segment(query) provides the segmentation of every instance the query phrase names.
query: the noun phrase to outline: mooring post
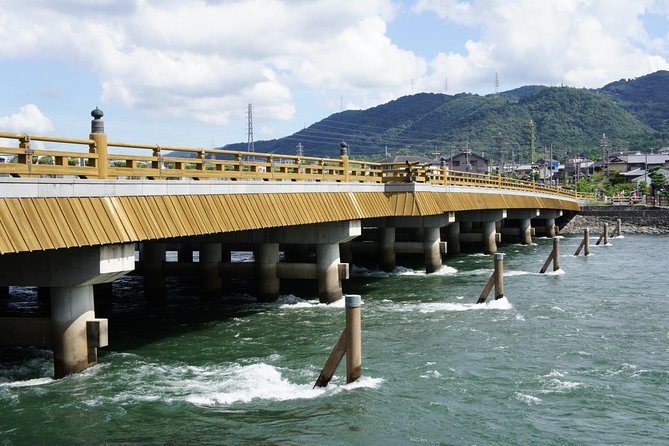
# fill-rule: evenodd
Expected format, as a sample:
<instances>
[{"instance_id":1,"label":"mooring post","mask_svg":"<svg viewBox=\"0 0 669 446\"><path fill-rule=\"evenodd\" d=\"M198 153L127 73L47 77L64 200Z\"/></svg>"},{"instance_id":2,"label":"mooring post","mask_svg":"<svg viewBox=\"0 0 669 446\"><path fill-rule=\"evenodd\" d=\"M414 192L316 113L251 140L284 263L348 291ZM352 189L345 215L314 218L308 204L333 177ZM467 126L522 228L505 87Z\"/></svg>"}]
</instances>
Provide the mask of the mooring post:
<instances>
[{"instance_id":1,"label":"mooring post","mask_svg":"<svg viewBox=\"0 0 669 446\"><path fill-rule=\"evenodd\" d=\"M559 242L559 237L553 237L553 246L552 250L540 271L541 275L546 272L551 262L553 262L553 271L558 271L560 268L559 251L560 253Z\"/></svg>"},{"instance_id":2,"label":"mooring post","mask_svg":"<svg viewBox=\"0 0 669 446\"><path fill-rule=\"evenodd\" d=\"M494 270L476 303L478 304L485 303L486 299L494 287L495 290L495 300L499 299L504 297L503 260L504 253L496 253L494 256Z\"/></svg>"},{"instance_id":3,"label":"mooring post","mask_svg":"<svg viewBox=\"0 0 669 446\"><path fill-rule=\"evenodd\" d=\"M576 250L574 255L577 256L580 254L581 250L585 248L584 256L585 255L589 255L589 229L587 228L585 229L584 230L584 237L583 239Z\"/></svg>"},{"instance_id":4,"label":"mooring post","mask_svg":"<svg viewBox=\"0 0 669 446\"><path fill-rule=\"evenodd\" d=\"M616 226L615 231L616 237L620 237L621 235L621 219L618 218L616 221Z\"/></svg>"},{"instance_id":5,"label":"mooring post","mask_svg":"<svg viewBox=\"0 0 669 446\"><path fill-rule=\"evenodd\" d=\"M347 344L346 351L347 384L355 381L361 376L361 307L362 301L360 295L345 295L346 315L346 342Z\"/></svg>"},{"instance_id":6,"label":"mooring post","mask_svg":"<svg viewBox=\"0 0 669 446\"><path fill-rule=\"evenodd\" d=\"M317 380L314 387L325 387L330 381L342 359L346 354L346 362L347 384L355 381L361 376L361 308L362 300L360 295L345 295L346 317L346 326L339 338Z\"/></svg>"},{"instance_id":7,"label":"mooring post","mask_svg":"<svg viewBox=\"0 0 669 446\"><path fill-rule=\"evenodd\" d=\"M504 253L496 253L494 256L495 260L494 261L495 291L495 301L504 297L504 279L503 275L504 269L503 261Z\"/></svg>"},{"instance_id":8,"label":"mooring post","mask_svg":"<svg viewBox=\"0 0 669 446\"><path fill-rule=\"evenodd\" d=\"M608 223L604 223L603 226L603 243L605 247L608 243Z\"/></svg>"}]
</instances>

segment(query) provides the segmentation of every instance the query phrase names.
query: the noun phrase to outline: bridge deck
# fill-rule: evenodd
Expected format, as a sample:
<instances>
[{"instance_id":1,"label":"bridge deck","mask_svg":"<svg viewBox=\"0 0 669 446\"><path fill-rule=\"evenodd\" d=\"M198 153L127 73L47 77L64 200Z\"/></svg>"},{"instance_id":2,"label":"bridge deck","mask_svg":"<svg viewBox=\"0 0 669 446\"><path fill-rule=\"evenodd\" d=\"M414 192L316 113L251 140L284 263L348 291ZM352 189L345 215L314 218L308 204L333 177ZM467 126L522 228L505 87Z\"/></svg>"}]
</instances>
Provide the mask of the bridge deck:
<instances>
[{"instance_id":1,"label":"bridge deck","mask_svg":"<svg viewBox=\"0 0 669 446\"><path fill-rule=\"evenodd\" d=\"M1 183L0 210L0 254L131 242L317 223L384 217L438 215L446 212L488 209L517 209L521 208L579 210L576 200L547 194L494 189L411 183L406 184L305 183L281 182L269 184L263 182L189 181L56 180L52 179L32 180L8 179Z\"/></svg>"}]
</instances>

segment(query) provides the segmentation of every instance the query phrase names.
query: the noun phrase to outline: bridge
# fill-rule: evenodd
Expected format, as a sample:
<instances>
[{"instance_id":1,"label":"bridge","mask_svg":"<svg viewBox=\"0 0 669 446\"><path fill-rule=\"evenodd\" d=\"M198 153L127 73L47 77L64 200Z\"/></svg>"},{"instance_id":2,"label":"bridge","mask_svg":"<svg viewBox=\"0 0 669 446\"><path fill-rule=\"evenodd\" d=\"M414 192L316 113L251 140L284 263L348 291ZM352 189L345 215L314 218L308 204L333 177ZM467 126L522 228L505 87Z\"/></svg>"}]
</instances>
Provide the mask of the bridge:
<instances>
[{"instance_id":1,"label":"bridge","mask_svg":"<svg viewBox=\"0 0 669 446\"><path fill-rule=\"evenodd\" d=\"M48 292L51 302L50 318L0 317L0 345L27 345L52 347L56 378L83 370L97 362L97 348L108 345L108 320L95 317L94 295L114 280L128 273L144 275L144 298L159 299L165 295L165 277L173 275L196 276L202 298L221 298L227 278L250 278L256 285L256 295L261 302L277 299L282 279L315 280L321 302L331 303L343 297L342 283L349 277L349 261L358 256L374 256L381 269L392 270L397 264L397 255L413 254L422 256L428 274L442 267L442 253L456 254L467 248L494 254L503 236L529 244L534 234L556 235L556 220L565 212L579 211L577 195L561 188L495 176L449 171L445 165L386 164L349 159L346 144L341 143L339 157L330 159L226 150L135 144L107 141L101 110L95 109L89 138L78 139L0 132L0 151L9 161L0 165L0 299L11 299L11 287L37 287ZM253 262L233 262L234 251L253 251ZM170 262L167 253L178 253Z\"/></svg>"}]
</instances>

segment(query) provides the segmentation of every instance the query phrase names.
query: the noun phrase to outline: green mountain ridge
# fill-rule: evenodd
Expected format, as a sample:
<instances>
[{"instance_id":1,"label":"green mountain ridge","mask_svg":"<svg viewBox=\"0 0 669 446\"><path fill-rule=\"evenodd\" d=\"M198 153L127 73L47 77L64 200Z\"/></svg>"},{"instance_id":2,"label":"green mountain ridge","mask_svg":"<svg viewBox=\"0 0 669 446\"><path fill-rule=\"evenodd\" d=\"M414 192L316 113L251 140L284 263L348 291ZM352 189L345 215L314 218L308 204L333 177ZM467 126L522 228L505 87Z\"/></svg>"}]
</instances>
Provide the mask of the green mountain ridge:
<instances>
[{"instance_id":1,"label":"green mountain ridge","mask_svg":"<svg viewBox=\"0 0 669 446\"><path fill-rule=\"evenodd\" d=\"M295 154L297 145L302 144L304 156L339 157L339 141L347 141L351 158L368 159L381 159L386 153L430 156L447 155L451 152L470 149L494 158L529 160L530 142L530 119L535 123L536 150L539 154L551 147L557 154L583 154L601 158L603 151L642 150L661 147L669 142L669 71L660 71L635 79L615 81L599 89L564 87L526 86L494 95L420 93L403 97L366 110L353 110L336 113L292 135L274 140L254 142L255 150L261 152ZM230 150L246 150L246 142L224 146Z\"/></svg>"}]
</instances>

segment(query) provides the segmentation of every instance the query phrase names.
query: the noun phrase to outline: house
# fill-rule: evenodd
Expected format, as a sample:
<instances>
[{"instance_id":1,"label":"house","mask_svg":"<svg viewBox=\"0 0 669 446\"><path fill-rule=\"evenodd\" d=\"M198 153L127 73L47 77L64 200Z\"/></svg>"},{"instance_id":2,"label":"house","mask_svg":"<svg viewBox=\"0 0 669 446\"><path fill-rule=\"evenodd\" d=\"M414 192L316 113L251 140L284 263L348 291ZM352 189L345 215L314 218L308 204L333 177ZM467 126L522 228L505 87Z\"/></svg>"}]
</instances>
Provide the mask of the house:
<instances>
[{"instance_id":1,"label":"house","mask_svg":"<svg viewBox=\"0 0 669 446\"><path fill-rule=\"evenodd\" d=\"M487 158L470 151L464 151L445 159L445 163L449 168L449 170L487 174L490 170L490 162Z\"/></svg>"}]
</instances>

